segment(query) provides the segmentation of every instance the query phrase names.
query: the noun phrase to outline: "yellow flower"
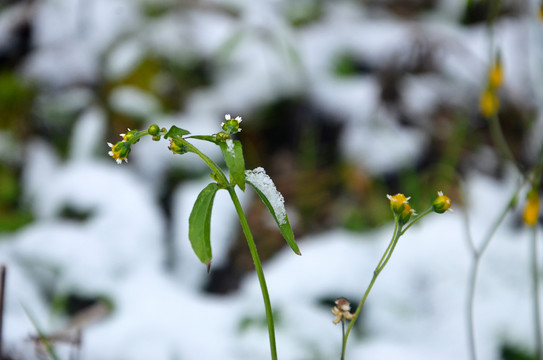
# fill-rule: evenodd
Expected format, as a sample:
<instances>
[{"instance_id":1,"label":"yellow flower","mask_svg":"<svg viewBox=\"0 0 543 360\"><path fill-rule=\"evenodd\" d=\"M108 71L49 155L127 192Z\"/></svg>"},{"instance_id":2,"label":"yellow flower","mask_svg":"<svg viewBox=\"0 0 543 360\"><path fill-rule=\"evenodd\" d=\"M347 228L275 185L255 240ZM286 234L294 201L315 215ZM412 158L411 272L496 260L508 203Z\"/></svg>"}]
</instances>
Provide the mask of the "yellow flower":
<instances>
[{"instance_id":1,"label":"yellow flower","mask_svg":"<svg viewBox=\"0 0 543 360\"><path fill-rule=\"evenodd\" d=\"M523 217L524 222L529 226L533 226L537 223L539 215L539 211L540 203L539 196L537 192L532 190L527 195L527 203L524 210Z\"/></svg>"},{"instance_id":2,"label":"yellow flower","mask_svg":"<svg viewBox=\"0 0 543 360\"><path fill-rule=\"evenodd\" d=\"M497 113L500 105L498 96L497 96L496 92L489 88L488 88L483 92L481 93L479 101L479 107L481 114L487 118L489 118Z\"/></svg>"},{"instance_id":3,"label":"yellow flower","mask_svg":"<svg viewBox=\"0 0 543 360\"><path fill-rule=\"evenodd\" d=\"M542 20L543 22L543 2L540 6L539 12L539 16L540 20Z\"/></svg>"},{"instance_id":4,"label":"yellow flower","mask_svg":"<svg viewBox=\"0 0 543 360\"><path fill-rule=\"evenodd\" d=\"M408 205L408 202L410 198L411 197L407 197L403 194L399 193L397 194L392 196L387 194L387 197L390 201L391 210L396 214L398 214L402 213L405 207L405 205Z\"/></svg>"},{"instance_id":5,"label":"yellow flower","mask_svg":"<svg viewBox=\"0 0 543 360\"><path fill-rule=\"evenodd\" d=\"M353 315L350 311L351 309L350 302L346 299L342 297L335 300L336 307L335 305L331 310L332 312L336 316L333 321L334 324L338 324L341 321L345 319L348 320L352 320L354 317L354 313Z\"/></svg>"},{"instance_id":6,"label":"yellow flower","mask_svg":"<svg viewBox=\"0 0 543 360\"><path fill-rule=\"evenodd\" d=\"M392 196L387 194L387 198L390 200L390 204L392 212L399 217L400 222L403 224L407 223L411 215L416 215L415 210L411 208L408 202L410 198L405 196L404 194L399 193Z\"/></svg>"},{"instance_id":7,"label":"yellow flower","mask_svg":"<svg viewBox=\"0 0 543 360\"><path fill-rule=\"evenodd\" d=\"M499 61L493 65L489 72L488 77L488 84L491 89L496 89L500 87L502 85L503 81L503 70L500 61Z\"/></svg>"},{"instance_id":8,"label":"yellow flower","mask_svg":"<svg viewBox=\"0 0 543 360\"><path fill-rule=\"evenodd\" d=\"M451 205L451 201L449 197L445 195L444 195L442 191L438 191L438 196L434 201L432 205L434 212L441 214L448 210L452 212Z\"/></svg>"},{"instance_id":9,"label":"yellow flower","mask_svg":"<svg viewBox=\"0 0 543 360\"><path fill-rule=\"evenodd\" d=\"M114 145L108 142L107 144L112 149L108 153L112 158L116 160L117 164L121 164L123 160L127 163L127 157L130 152L131 148L129 143L124 141L119 141L121 142L118 142Z\"/></svg>"}]
</instances>

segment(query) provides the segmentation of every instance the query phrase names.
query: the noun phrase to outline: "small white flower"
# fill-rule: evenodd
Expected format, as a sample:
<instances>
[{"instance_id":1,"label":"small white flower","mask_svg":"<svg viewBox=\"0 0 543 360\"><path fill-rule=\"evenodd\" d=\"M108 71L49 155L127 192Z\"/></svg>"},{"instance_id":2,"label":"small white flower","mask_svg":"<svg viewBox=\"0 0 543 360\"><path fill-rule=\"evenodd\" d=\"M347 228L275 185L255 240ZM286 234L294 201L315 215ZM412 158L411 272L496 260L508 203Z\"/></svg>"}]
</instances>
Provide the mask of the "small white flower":
<instances>
[{"instance_id":1,"label":"small white flower","mask_svg":"<svg viewBox=\"0 0 543 360\"><path fill-rule=\"evenodd\" d=\"M226 114L225 116L225 120L229 121L232 120L236 120L239 124L242 120L243 119L239 116L238 116L234 119L232 119L230 114Z\"/></svg>"}]
</instances>

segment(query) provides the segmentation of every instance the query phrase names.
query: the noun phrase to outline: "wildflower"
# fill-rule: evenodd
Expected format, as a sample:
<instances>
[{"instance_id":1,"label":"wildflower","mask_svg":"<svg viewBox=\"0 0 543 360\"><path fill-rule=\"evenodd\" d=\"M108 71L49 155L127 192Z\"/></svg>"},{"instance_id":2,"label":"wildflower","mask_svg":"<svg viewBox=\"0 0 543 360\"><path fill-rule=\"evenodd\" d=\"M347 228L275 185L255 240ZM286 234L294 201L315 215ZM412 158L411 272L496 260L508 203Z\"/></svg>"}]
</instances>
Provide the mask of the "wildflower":
<instances>
[{"instance_id":1,"label":"wildflower","mask_svg":"<svg viewBox=\"0 0 543 360\"><path fill-rule=\"evenodd\" d=\"M414 209L412 209L410 205L407 203L406 203L403 210L400 214L400 218L399 219L401 224L406 224L409 220L412 215L417 215Z\"/></svg>"},{"instance_id":2,"label":"wildflower","mask_svg":"<svg viewBox=\"0 0 543 360\"><path fill-rule=\"evenodd\" d=\"M130 152L131 148L129 143L125 141L121 141L119 142L118 142L114 145L108 142L107 144L111 149L112 150L108 152L108 155L112 157L118 163L116 164L121 164L123 160L128 161L127 157Z\"/></svg>"},{"instance_id":3,"label":"wildflower","mask_svg":"<svg viewBox=\"0 0 543 360\"><path fill-rule=\"evenodd\" d=\"M445 195L444 195L442 191L437 191L438 196L434 201L432 205L433 209L433 211L439 214L441 214L448 210L452 212L451 205L451 201L449 197Z\"/></svg>"},{"instance_id":4,"label":"wildflower","mask_svg":"<svg viewBox=\"0 0 543 360\"><path fill-rule=\"evenodd\" d=\"M538 193L534 189L527 194L527 203L524 209L523 218L524 222L529 226L534 226L537 222L539 216L539 212L540 202Z\"/></svg>"},{"instance_id":5,"label":"wildflower","mask_svg":"<svg viewBox=\"0 0 543 360\"><path fill-rule=\"evenodd\" d=\"M394 214L399 215L403 212L406 207L406 205L411 209L408 203L410 197L407 197L403 194L399 193L393 196L389 195L387 195L387 197L390 201L391 209L392 210Z\"/></svg>"},{"instance_id":6,"label":"wildflower","mask_svg":"<svg viewBox=\"0 0 543 360\"><path fill-rule=\"evenodd\" d=\"M188 151L185 145L183 144L179 141L173 138L170 138L170 143L169 150L170 150L175 154L184 154Z\"/></svg>"},{"instance_id":7,"label":"wildflower","mask_svg":"<svg viewBox=\"0 0 543 360\"><path fill-rule=\"evenodd\" d=\"M239 115L234 119L232 119L230 114L225 114L225 119L226 121L221 124L222 129L229 135L235 134L236 133L241 132L241 128L239 126L240 122L241 124L242 119Z\"/></svg>"},{"instance_id":8,"label":"wildflower","mask_svg":"<svg viewBox=\"0 0 543 360\"><path fill-rule=\"evenodd\" d=\"M501 64L501 62L498 57L497 62L492 66L489 72L488 77L488 84L490 88L495 89L499 88L502 85L503 81L503 72Z\"/></svg>"},{"instance_id":9,"label":"wildflower","mask_svg":"<svg viewBox=\"0 0 543 360\"><path fill-rule=\"evenodd\" d=\"M139 131L135 130L130 130L128 127L128 132L126 133L121 133L120 136L122 137L123 141L128 141L134 137L134 135Z\"/></svg>"},{"instance_id":10,"label":"wildflower","mask_svg":"<svg viewBox=\"0 0 543 360\"><path fill-rule=\"evenodd\" d=\"M497 113L500 105L498 96L494 90L488 87L484 92L481 93L479 100L479 108L481 113L484 117L489 118Z\"/></svg>"},{"instance_id":11,"label":"wildflower","mask_svg":"<svg viewBox=\"0 0 543 360\"><path fill-rule=\"evenodd\" d=\"M332 313L336 316L333 321L334 324L338 324L341 321L345 319L347 320L351 320L354 318L354 314L350 313L351 309L350 302L346 299L342 297L339 298L334 301L336 305L331 309Z\"/></svg>"}]
</instances>

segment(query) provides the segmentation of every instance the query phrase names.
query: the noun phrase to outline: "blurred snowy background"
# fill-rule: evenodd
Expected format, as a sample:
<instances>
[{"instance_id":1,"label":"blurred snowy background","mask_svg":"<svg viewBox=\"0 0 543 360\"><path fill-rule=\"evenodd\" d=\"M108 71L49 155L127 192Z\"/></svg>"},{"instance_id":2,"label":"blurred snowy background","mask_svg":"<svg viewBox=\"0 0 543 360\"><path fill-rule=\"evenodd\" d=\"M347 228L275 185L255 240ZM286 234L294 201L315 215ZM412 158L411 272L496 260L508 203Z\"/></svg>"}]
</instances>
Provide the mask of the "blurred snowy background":
<instances>
[{"instance_id":1,"label":"blurred snowy background","mask_svg":"<svg viewBox=\"0 0 543 360\"><path fill-rule=\"evenodd\" d=\"M518 179L510 165L496 154L485 119L478 112L478 96L484 86L492 49L500 48L505 71L500 118L508 142L521 167L532 166L543 136L543 23L539 17L539 0L503 0L491 34L486 19L494 1L425 0L1 0L0 11L0 262L8 268L4 324L4 352L7 359L44 358L30 338L37 333L23 305L46 334L82 340L79 345L59 341L55 347L62 359L255 360L270 358L263 305L252 262L233 208L225 193L217 195L212 220L213 267L210 275L193 254L187 238L187 218L197 194L210 180L206 168L193 155L173 156L165 142L157 143L146 138L134 146L127 165L118 166L107 154L106 142L117 142L127 128L176 125L197 134L216 133L225 113L243 117L241 139L248 169L263 165L283 194L302 254L299 258L287 248L264 207L250 190L241 196L262 257L276 317L279 357L286 360L339 359L341 328L332 324L333 299L343 296L358 304L394 228L386 195L404 191L417 211L426 208L440 189L451 195L455 212L429 216L405 235L369 298L348 348L348 359L468 359L466 316L467 279L471 261L464 218L467 214L474 241L479 242L510 197ZM475 302L475 324L480 359L535 359L528 259L528 236L517 209L498 232L482 262ZM219 148L206 147L219 162Z\"/></svg>"}]
</instances>

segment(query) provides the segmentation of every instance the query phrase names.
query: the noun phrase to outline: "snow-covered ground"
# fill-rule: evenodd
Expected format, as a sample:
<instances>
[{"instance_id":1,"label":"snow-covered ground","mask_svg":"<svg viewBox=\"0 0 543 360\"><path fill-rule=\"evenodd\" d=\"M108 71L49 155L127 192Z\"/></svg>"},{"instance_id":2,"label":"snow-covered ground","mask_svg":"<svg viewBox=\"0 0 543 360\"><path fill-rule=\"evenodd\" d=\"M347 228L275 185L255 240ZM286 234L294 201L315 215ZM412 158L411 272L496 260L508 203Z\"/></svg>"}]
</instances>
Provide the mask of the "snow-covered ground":
<instances>
[{"instance_id":1,"label":"snow-covered ground","mask_svg":"<svg viewBox=\"0 0 543 360\"><path fill-rule=\"evenodd\" d=\"M9 135L0 134L0 158L24 158L23 185L25 201L30 205L36 221L12 234L0 236L0 261L8 270L4 331L6 351L31 359L35 352L27 337L36 331L23 305L47 334L63 329L68 321L50 312L51 294L76 294L88 298L104 297L113 306L107 315L85 325L82 332L81 360L148 359L255 360L270 358L264 310L256 275L246 275L238 292L222 296L202 293L207 271L194 255L187 237L187 219L198 192L211 180L204 178L183 183L172 194L173 229L168 233L158 197L162 176L172 166L194 169L204 166L191 154L175 158L164 147L144 138L131 152L129 165L118 166L107 154L106 140L107 117L86 89L77 89L80 83L93 83L97 78L116 79L129 72L148 51L167 57L199 57L215 60L213 85L193 90L182 113L164 114L152 93L120 85L107 100L113 109L128 116L140 116L163 127L179 123L194 133L215 133L224 113L244 116L261 105L288 94L305 94L322 112L339 114L344 126L340 140L342 158L375 176L418 159L429 139L425 124L433 123L429 116L439 100L474 108L488 64L489 35L484 26L460 27L456 21L465 3L457 0L438 1L436 9L415 21L399 20L391 16L376 16L353 1L324 2L324 17L303 28L290 27L283 13L289 1L204 1L195 9L179 9L157 19L144 18L139 7L151 0L52 0L35 2L32 13L36 27L35 50L24 66L24 75L57 92L67 106L85 109L74 125L68 158L62 161L50 145L38 139L8 146ZM361 319L362 331L353 333L348 346L348 359L468 359L466 311L468 278L472 258L466 234L465 210L474 241L480 241L510 197L518 179L512 174L499 181L474 171L466 177L466 207L453 205L454 213L431 214L405 234L370 295ZM276 315L278 355L283 360L339 359L341 328L334 325L329 301L341 296L358 303L393 232L392 223L370 232L356 233L337 228L297 239L303 256L297 256L287 247L263 266ZM475 301L475 322L479 359L498 359L499 346L506 343L528 349L534 348L533 315L531 311L528 232L515 226L518 209L501 226L482 261ZM438 44L438 71L428 76L405 76L405 110L420 121L421 127L401 128L380 104L378 80L371 75L333 76L333 63L340 53L353 53L374 67L393 58L402 63L401 55L419 41ZM540 88L543 61L542 26L535 15L500 21L492 39L501 48L505 69L505 94L530 107L543 98ZM219 192L215 201L212 220L213 266L224 263L237 227L236 213L226 194ZM26 7L16 6L0 15L0 31L27 13ZM60 219L58 212L67 207L92 214L86 222ZM542 122L538 120L525 151L530 152L543 139ZM166 251L174 251L178 264L174 272L165 268ZM211 144L203 144L204 151L217 159L221 152ZM246 205L254 194L249 191L240 197ZM60 347L61 358L68 358L70 347ZM174 249L165 246L170 235L175 239Z\"/></svg>"}]
</instances>

